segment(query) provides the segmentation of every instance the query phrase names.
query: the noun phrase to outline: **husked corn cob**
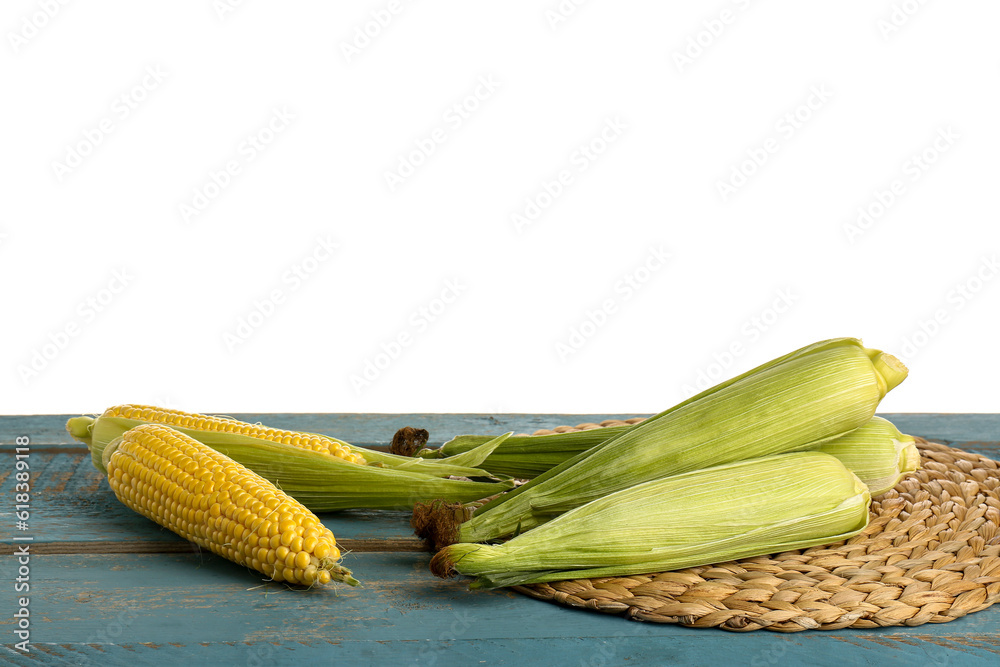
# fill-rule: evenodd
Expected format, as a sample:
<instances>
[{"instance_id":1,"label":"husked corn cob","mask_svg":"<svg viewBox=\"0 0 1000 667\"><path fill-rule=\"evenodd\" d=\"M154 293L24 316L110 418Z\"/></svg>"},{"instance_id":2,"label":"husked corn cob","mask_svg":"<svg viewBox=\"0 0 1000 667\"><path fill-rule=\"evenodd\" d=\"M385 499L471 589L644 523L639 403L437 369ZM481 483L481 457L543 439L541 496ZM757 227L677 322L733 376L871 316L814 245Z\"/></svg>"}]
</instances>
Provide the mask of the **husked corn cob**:
<instances>
[{"instance_id":1,"label":"husked corn cob","mask_svg":"<svg viewBox=\"0 0 1000 667\"><path fill-rule=\"evenodd\" d=\"M211 416L161 408L155 406L126 404L112 407L105 411L104 417L119 417L128 420L156 423L206 432L231 433L277 442L336 457L352 463L362 465L366 464L365 457L354 451L348 443L326 436L306 434L251 424L222 416Z\"/></svg>"},{"instance_id":2,"label":"husked corn cob","mask_svg":"<svg viewBox=\"0 0 1000 667\"><path fill-rule=\"evenodd\" d=\"M811 448L852 431L867 422L886 393L906 377L906 368L892 356L863 346L858 339L843 338L822 341L779 358L699 394L582 453L477 509L473 517L456 528L415 512L414 525L419 534L433 538L437 544L486 541L529 530L569 510L616 491L654 479L746 459Z\"/></svg>"},{"instance_id":3,"label":"husked corn cob","mask_svg":"<svg viewBox=\"0 0 1000 667\"><path fill-rule=\"evenodd\" d=\"M472 588L489 588L576 578L609 577L677 569L837 542L856 534L867 525L869 498L867 488L833 456L813 451L784 454L738 462L651 481L627 488L569 511L500 545L456 543L435 554L430 567L438 576L448 576L454 571L477 578Z\"/></svg>"},{"instance_id":4,"label":"husked corn cob","mask_svg":"<svg viewBox=\"0 0 1000 667\"><path fill-rule=\"evenodd\" d=\"M332 533L309 510L258 475L194 439L167 426L148 424L132 428L103 451L109 483L116 496L128 507L192 542L232 561L267 575L274 580L303 585L324 584L332 580L357 585L350 571L338 564L340 553Z\"/></svg>"},{"instance_id":5,"label":"husked corn cob","mask_svg":"<svg viewBox=\"0 0 1000 667\"><path fill-rule=\"evenodd\" d=\"M868 486L871 496L876 497L893 488L903 477L919 468L920 456L913 437L902 433L889 421L880 417L873 417L868 423L841 437L819 446L815 450L835 456Z\"/></svg>"},{"instance_id":6,"label":"husked corn cob","mask_svg":"<svg viewBox=\"0 0 1000 667\"><path fill-rule=\"evenodd\" d=\"M350 463L384 466L441 477L456 476L473 477L486 475L485 471L476 467L502 439L495 439L484 445L445 460L429 460L399 456L355 446L330 436L272 428L259 424L251 424L228 417L204 415L141 405L120 405L109 408L98 418L83 416L72 418L67 422L67 431L75 438L87 444L90 448L95 466L101 470L101 452L104 446L127 430L143 423L157 423L170 426L214 448L250 445L264 441L277 444L284 448L312 452Z\"/></svg>"},{"instance_id":7,"label":"husked corn cob","mask_svg":"<svg viewBox=\"0 0 1000 667\"><path fill-rule=\"evenodd\" d=\"M95 467L106 473L102 453L109 444L132 428L147 423L169 426L229 457L275 484L315 512L358 508L375 509L412 509L414 503L439 498L449 498L456 502L466 502L496 494L513 486L510 481L472 481L466 478L490 478L489 472L473 467L507 436L502 436L448 461L428 461L367 450L328 436L282 430L243 422L227 417L215 417L137 405L114 406L96 419L84 415L67 421L67 429L72 436L88 444Z\"/></svg>"}]
</instances>

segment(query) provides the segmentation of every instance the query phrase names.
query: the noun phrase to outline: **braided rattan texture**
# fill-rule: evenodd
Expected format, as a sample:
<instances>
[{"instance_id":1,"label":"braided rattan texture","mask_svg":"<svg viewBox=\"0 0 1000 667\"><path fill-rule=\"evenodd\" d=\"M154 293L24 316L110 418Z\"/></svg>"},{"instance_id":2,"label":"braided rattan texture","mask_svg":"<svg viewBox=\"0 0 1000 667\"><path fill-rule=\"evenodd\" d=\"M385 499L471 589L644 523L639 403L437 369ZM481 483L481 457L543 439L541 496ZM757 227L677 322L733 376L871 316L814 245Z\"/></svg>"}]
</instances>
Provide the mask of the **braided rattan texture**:
<instances>
[{"instance_id":1,"label":"braided rattan texture","mask_svg":"<svg viewBox=\"0 0 1000 667\"><path fill-rule=\"evenodd\" d=\"M785 632L813 629L865 628L947 622L986 608L1000 600L1000 464L988 458L917 438L923 466L872 503L870 524L864 532L840 544L675 571L622 577L570 580L513 587L526 595L571 607L618 615L634 620L743 631L762 629ZM556 429L564 431L599 426L587 424Z\"/></svg>"}]
</instances>

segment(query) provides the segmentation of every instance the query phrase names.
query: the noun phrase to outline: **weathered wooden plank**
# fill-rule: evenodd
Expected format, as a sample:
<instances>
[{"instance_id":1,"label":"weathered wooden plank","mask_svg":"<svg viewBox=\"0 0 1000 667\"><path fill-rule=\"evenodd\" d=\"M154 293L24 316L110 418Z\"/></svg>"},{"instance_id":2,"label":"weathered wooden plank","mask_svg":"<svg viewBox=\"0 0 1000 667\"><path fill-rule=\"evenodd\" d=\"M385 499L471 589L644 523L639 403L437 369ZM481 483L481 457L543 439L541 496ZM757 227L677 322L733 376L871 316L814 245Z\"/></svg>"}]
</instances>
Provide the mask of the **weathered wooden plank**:
<instances>
[{"instance_id":1,"label":"weathered wooden plank","mask_svg":"<svg viewBox=\"0 0 1000 667\"><path fill-rule=\"evenodd\" d=\"M1000 414L954 414L932 413L890 413L883 416L893 422L901 431L968 451L972 451L1000 461Z\"/></svg>"},{"instance_id":2,"label":"weathered wooden plank","mask_svg":"<svg viewBox=\"0 0 1000 667\"><path fill-rule=\"evenodd\" d=\"M623 634L581 638L564 637L485 639L361 640L357 641L169 643L83 645L64 642L34 645L32 657L10 655L11 665L69 664L78 665L128 665L132 667L160 667L176 665L245 665L249 667L270 667L280 665L431 665L435 666L502 665L578 665L582 667L609 667L615 665L724 665L762 667L778 665L806 665L818 667L843 667L847 665L868 665L880 667L922 667L926 666L975 667L997 663L996 640L963 637L910 635L897 637L867 636L847 641L842 638L848 631L807 636L764 633L719 636L723 631L695 630L685 637L632 637Z\"/></svg>"},{"instance_id":3,"label":"weathered wooden plank","mask_svg":"<svg viewBox=\"0 0 1000 667\"><path fill-rule=\"evenodd\" d=\"M332 414L280 413L237 413L230 416L252 423L260 422L272 426L331 435L355 444L365 446L378 445L387 446L398 429L408 425L428 429L432 435L431 443L440 444L457 434L516 431L527 432L564 424L575 424L588 421L628 417L633 415L557 415L491 414L409 414L350 413ZM37 444L77 444L64 429L66 420L74 415L34 415L30 416L0 416L0 444L10 444L18 435L29 435Z\"/></svg>"},{"instance_id":4,"label":"weathered wooden plank","mask_svg":"<svg viewBox=\"0 0 1000 667\"><path fill-rule=\"evenodd\" d=\"M30 606L35 656L46 662L122 664L279 664L294 659L301 664L328 664L339 658L366 665L400 660L403 664L547 663L595 665L632 664L782 664L845 665L992 664L1000 653L1000 610L986 610L948 624L866 631L808 632L789 635L761 632L740 634L640 623L539 602L509 591L467 591L464 580L436 580L427 570L427 554L350 554L345 561L365 583L363 588L292 590L273 584L262 584L258 577L212 555L173 554L169 555L71 556L32 556ZM0 633L15 664L38 664L10 652L13 618L0 616Z\"/></svg>"},{"instance_id":5,"label":"weathered wooden plank","mask_svg":"<svg viewBox=\"0 0 1000 667\"><path fill-rule=\"evenodd\" d=\"M211 554L193 554L185 543L120 506L88 462L84 448L38 448L43 440L30 433L36 446L32 448L33 480L32 534L44 539L32 560L33 658L19 656L7 644L5 656L12 664L236 664L263 665L305 660L307 664L347 660L363 664L395 661L410 664L530 663L541 661L583 665L688 663L695 664L900 664L994 664L1000 655L1000 610L990 609L949 624L867 631L810 632L787 636L761 632L738 634L633 623L538 602L509 592L466 592L463 582L435 580L428 572L426 553L350 553L346 560L365 583L364 590L292 591L270 585L259 588L259 578ZM886 415L906 431L996 456L1000 419L997 415ZM391 541L409 534L405 512L328 515L324 520L341 539ZM480 414L470 430L485 433L538 428L596 420L603 416L539 415L517 425ZM70 539L76 531L83 534L87 547L99 550L139 539L139 549L183 549L172 554L79 555ZM21 434L33 422L0 417L0 436ZM443 427L456 426L437 442L460 431L462 415L436 415ZM0 556L0 579L13 579L14 558ZM36 422L59 434L63 418L48 416ZM357 420L358 433L376 433L367 418L382 419L384 414ZM45 547L74 549L73 555L41 555ZM0 632L11 638L11 617L0 615ZM400 422L430 428L430 423L396 415ZM9 535L10 513L0 508L4 534ZM99 544L102 529L110 536L107 544ZM395 429L386 428L383 445ZM0 492L10 498L6 480Z\"/></svg>"},{"instance_id":6,"label":"weathered wooden plank","mask_svg":"<svg viewBox=\"0 0 1000 667\"><path fill-rule=\"evenodd\" d=\"M92 465L86 447L78 443L62 445L31 445L32 501L31 533L38 542L181 542L179 538L125 508L114 498L102 476ZM420 548L411 532L407 512L354 511L323 515L324 522L339 538L351 541L380 540L411 540L410 549ZM890 415L903 430L920 434L927 433L939 441L953 442L942 435L965 437L992 435L989 419L978 419L994 415ZM12 497L14 480L11 466L0 467L0 497ZM0 543L10 544L13 520L9 512L0 507ZM957 445L994 457L1000 457L1000 445L996 443L962 443ZM50 432L54 423L61 423L62 417L33 418L35 425L47 420ZM544 416L550 425L567 416ZM488 430L501 431L510 427L493 424ZM0 455L14 447L8 444L0 446ZM375 547L356 544L357 548L366 550ZM572 419L563 419L563 423L580 423ZM950 426L937 425L942 422L956 422ZM972 426L965 424L966 418L976 423ZM2 418L14 424L16 418Z\"/></svg>"},{"instance_id":7,"label":"weathered wooden plank","mask_svg":"<svg viewBox=\"0 0 1000 667\"><path fill-rule=\"evenodd\" d=\"M32 541L31 552L39 554L137 554L200 553L199 547L179 538L162 541L124 541L120 540L108 541ZM365 539L337 538L337 545L341 551L365 553L374 552L432 552L431 546L424 542L411 538L398 539L386 538ZM21 542L0 543L0 555L7 555L17 553Z\"/></svg>"},{"instance_id":8,"label":"weathered wooden plank","mask_svg":"<svg viewBox=\"0 0 1000 667\"><path fill-rule=\"evenodd\" d=\"M562 414L355 414L238 413L234 416L240 419L299 430L329 434L363 446L387 446L397 429L409 425L428 429L431 435L430 444L439 444L456 435L466 433L497 434L512 430L516 432L532 432L537 429L588 422L598 423L605 419L634 417L641 415ZM1000 456L1000 414L882 413L904 431L994 457ZM0 416L0 444L10 444L17 435L29 435L37 445L76 444L64 430L65 419L75 415L36 415L32 416Z\"/></svg>"}]
</instances>

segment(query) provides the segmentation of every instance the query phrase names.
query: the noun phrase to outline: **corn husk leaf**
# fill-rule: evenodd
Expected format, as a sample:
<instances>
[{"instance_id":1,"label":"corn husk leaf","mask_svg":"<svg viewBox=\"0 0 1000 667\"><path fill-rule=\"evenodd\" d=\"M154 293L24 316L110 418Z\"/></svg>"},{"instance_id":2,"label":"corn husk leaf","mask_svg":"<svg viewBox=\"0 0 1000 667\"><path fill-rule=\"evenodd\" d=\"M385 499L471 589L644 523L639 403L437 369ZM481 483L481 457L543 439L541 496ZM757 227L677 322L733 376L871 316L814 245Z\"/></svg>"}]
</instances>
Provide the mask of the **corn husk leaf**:
<instances>
[{"instance_id":1,"label":"corn husk leaf","mask_svg":"<svg viewBox=\"0 0 1000 667\"><path fill-rule=\"evenodd\" d=\"M470 520L458 526L457 542L483 542L530 529L566 511L616 491L654 479L740 460L813 447L857 429L872 417L881 398L906 377L906 369L898 360L880 351L864 348L859 339L842 338L822 341L776 359L691 398L582 453L479 508Z\"/></svg>"},{"instance_id":2,"label":"corn husk leaf","mask_svg":"<svg viewBox=\"0 0 1000 667\"><path fill-rule=\"evenodd\" d=\"M511 481L475 481L468 479L450 479L449 475L488 479L490 474L481 469L426 462L422 467L417 460L402 456L404 468L387 465L360 465L297 447L234 433L223 433L171 426L242 464L270 481L313 511L331 511L349 509L386 509L409 510L417 503L439 498L449 498L454 502L468 502L499 493L514 486ZM78 439L87 439L95 467L107 473L101 458L105 448L132 427L148 422L117 417L101 417L95 420L88 417L73 418L66 428ZM489 451L510 435L506 433L483 445L483 451Z\"/></svg>"},{"instance_id":3,"label":"corn husk leaf","mask_svg":"<svg viewBox=\"0 0 1000 667\"><path fill-rule=\"evenodd\" d=\"M435 555L432 567L439 576L452 570L478 578L472 586L488 588L575 578L614 576L672 570L836 542L856 534L867 525L870 496L866 487L834 457L820 452L797 452L738 462L647 482L612 494L576 508L499 545L456 543Z\"/></svg>"},{"instance_id":4,"label":"corn husk leaf","mask_svg":"<svg viewBox=\"0 0 1000 667\"><path fill-rule=\"evenodd\" d=\"M867 485L872 497L876 497L895 487L902 478L918 469L920 464L920 455L913 437L901 433L889 420L875 416L866 424L851 432L816 448L819 451L835 456Z\"/></svg>"},{"instance_id":5,"label":"corn husk leaf","mask_svg":"<svg viewBox=\"0 0 1000 667\"><path fill-rule=\"evenodd\" d=\"M889 420L876 416L857 429L816 448L837 457L869 487L872 497L876 497L893 488L903 477L919 468L920 458L913 436L902 434ZM499 446L481 464L494 473L520 478L530 479L590 448L618 436L633 426L618 426L581 431L531 436L512 436ZM494 436L462 435L453 439L441 447L442 451L465 451L489 441Z\"/></svg>"},{"instance_id":6,"label":"corn husk leaf","mask_svg":"<svg viewBox=\"0 0 1000 667\"><path fill-rule=\"evenodd\" d=\"M411 472L441 477L492 477L489 472L473 465L486 459L492 451L512 434L508 433L493 438L460 456L446 460L424 459L399 456L350 444L330 436L321 436L330 439L362 454L369 463ZM70 419L66 428L74 438L86 443L90 447L95 466L104 472L100 464L101 453L107 444L128 430L147 421L102 415L96 419L84 416ZM201 430L171 425L175 429L211 446L217 443L253 446L265 440L241 434ZM291 445L279 445L290 450L299 449Z\"/></svg>"},{"instance_id":7,"label":"corn husk leaf","mask_svg":"<svg viewBox=\"0 0 1000 667\"><path fill-rule=\"evenodd\" d=\"M610 426L596 429L539 435L511 436L480 463L482 467L494 473L524 479L531 479L591 448L623 433L633 426ZM439 450L441 458L449 462L456 456L476 448L495 437L488 435L459 435L445 443Z\"/></svg>"}]
</instances>

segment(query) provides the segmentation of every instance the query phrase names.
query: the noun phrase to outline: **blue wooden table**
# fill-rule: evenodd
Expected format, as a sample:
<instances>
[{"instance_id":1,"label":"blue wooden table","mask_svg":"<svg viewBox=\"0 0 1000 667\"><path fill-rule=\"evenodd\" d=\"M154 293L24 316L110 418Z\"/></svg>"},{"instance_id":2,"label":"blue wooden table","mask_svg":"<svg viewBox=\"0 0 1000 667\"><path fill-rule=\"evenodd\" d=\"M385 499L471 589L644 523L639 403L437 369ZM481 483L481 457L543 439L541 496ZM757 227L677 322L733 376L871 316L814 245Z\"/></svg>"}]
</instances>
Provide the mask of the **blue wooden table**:
<instances>
[{"instance_id":1,"label":"blue wooden table","mask_svg":"<svg viewBox=\"0 0 1000 667\"><path fill-rule=\"evenodd\" d=\"M198 549L121 505L92 465L86 448L70 439L63 428L67 416L0 416L0 488L0 605L1 663L20 664L236 665L321 664L465 665L486 664L649 665L672 664L713 665L1000 665L1000 605L946 624L872 630L808 631L789 635L763 631L740 633L639 623L537 601L507 590L469 592L461 579L438 580L428 572L429 553L410 531L406 513L353 511L321 516L348 552L344 560L364 585L294 591ZM398 427L410 425L429 429L433 445L461 433L531 432L536 429L633 415L356 415L247 414L237 418L288 428L330 434L367 447L385 447ZM902 431L1000 459L1000 415L886 414ZM15 441L28 436L31 498L27 530L17 530L15 512ZM18 597L28 597L30 653L16 651ZM29 543L29 592L14 592L21 565L14 551Z\"/></svg>"}]
</instances>

